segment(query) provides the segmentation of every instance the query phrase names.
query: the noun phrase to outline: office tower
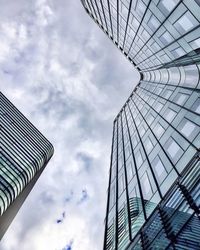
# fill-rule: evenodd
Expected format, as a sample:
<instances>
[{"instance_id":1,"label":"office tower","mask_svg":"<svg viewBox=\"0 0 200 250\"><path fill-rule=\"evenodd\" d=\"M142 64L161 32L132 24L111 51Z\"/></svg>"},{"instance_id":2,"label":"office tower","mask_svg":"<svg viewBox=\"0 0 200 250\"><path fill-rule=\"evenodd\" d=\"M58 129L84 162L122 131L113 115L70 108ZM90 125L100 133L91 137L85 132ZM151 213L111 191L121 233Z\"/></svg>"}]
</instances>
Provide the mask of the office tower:
<instances>
[{"instance_id":1,"label":"office tower","mask_svg":"<svg viewBox=\"0 0 200 250\"><path fill-rule=\"evenodd\" d=\"M47 164L53 154L53 147L50 142L46 139L10 101L0 92L0 239L1 239L20 208ZM37 209L37 206L36 206L31 209Z\"/></svg>"},{"instance_id":2,"label":"office tower","mask_svg":"<svg viewBox=\"0 0 200 250\"><path fill-rule=\"evenodd\" d=\"M199 160L200 156L200 73L200 2L196 0L108 0L82 0L82 4L87 12L140 73L140 80L114 121L111 161L105 227L104 250L121 249L141 249L146 250L163 249L200 249L200 164Z\"/></svg>"},{"instance_id":3,"label":"office tower","mask_svg":"<svg viewBox=\"0 0 200 250\"><path fill-rule=\"evenodd\" d=\"M148 70L167 66L168 64L175 65L180 62L182 64L193 61L199 61L199 53L200 41L199 37L200 29L199 23L200 17L200 4L199 0L120 0L81 0L84 7L87 12L99 26L130 61L139 70Z\"/></svg>"}]
</instances>

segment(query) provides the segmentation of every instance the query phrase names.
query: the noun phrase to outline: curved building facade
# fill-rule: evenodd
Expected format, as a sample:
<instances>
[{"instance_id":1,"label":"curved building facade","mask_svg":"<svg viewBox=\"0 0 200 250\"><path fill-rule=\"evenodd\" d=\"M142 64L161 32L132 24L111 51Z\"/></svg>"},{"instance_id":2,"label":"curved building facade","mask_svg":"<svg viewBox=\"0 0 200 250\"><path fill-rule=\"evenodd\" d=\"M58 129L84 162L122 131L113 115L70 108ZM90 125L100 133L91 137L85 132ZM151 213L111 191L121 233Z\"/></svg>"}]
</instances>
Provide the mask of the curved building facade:
<instances>
[{"instance_id":1,"label":"curved building facade","mask_svg":"<svg viewBox=\"0 0 200 250\"><path fill-rule=\"evenodd\" d=\"M199 150L200 146L200 1L194 0L82 0L82 4L87 12L140 73L141 79L114 121L113 130L113 136L108 197L105 225L104 250L125 249L141 250L158 249L200 249L200 164L199 160L200 154Z\"/></svg>"},{"instance_id":2,"label":"curved building facade","mask_svg":"<svg viewBox=\"0 0 200 250\"><path fill-rule=\"evenodd\" d=\"M52 145L28 120L0 91L0 237L1 239L21 206L31 190L53 154L54 149Z\"/></svg>"}]
</instances>

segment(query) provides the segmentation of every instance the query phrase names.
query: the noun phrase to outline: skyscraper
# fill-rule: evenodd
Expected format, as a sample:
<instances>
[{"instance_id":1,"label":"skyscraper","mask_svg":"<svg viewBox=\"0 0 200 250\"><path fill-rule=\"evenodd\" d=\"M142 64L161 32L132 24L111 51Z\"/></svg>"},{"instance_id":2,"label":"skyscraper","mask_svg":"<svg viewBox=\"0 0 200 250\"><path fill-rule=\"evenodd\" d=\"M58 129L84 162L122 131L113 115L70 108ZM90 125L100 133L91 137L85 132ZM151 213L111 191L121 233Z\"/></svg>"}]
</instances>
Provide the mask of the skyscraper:
<instances>
[{"instance_id":1,"label":"skyscraper","mask_svg":"<svg viewBox=\"0 0 200 250\"><path fill-rule=\"evenodd\" d=\"M0 240L20 208L47 164L53 154L53 147L49 141L38 131L6 97L0 92Z\"/></svg>"},{"instance_id":2,"label":"skyscraper","mask_svg":"<svg viewBox=\"0 0 200 250\"><path fill-rule=\"evenodd\" d=\"M82 4L87 12L140 73L140 80L114 121L111 161L105 227L104 250L119 249L200 249L200 164L199 160L200 156L200 89L200 2L196 0L108 0L82 0Z\"/></svg>"}]
</instances>

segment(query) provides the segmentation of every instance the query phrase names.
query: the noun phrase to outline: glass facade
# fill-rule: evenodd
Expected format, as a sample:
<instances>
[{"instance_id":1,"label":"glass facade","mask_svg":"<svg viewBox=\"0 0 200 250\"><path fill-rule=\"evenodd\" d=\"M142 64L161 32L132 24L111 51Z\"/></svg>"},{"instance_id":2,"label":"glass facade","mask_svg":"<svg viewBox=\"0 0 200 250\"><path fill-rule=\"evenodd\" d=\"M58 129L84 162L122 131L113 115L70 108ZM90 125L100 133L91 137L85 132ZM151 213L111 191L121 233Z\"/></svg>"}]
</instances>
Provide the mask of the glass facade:
<instances>
[{"instance_id":1,"label":"glass facade","mask_svg":"<svg viewBox=\"0 0 200 250\"><path fill-rule=\"evenodd\" d=\"M1 238L8 225L7 216L12 210L12 214L16 214L18 209L14 212L12 207L16 200L19 205L29 193L25 190L27 186L32 187L39 175L46 165L53 154L53 147L49 141L36 129L6 97L0 92L0 236Z\"/></svg>"},{"instance_id":2,"label":"glass facade","mask_svg":"<svg viewBox=\"0 0 200 250\"><path fill-rule=\"evenodd\" d=\"M107 207L105 224L104 250L125 249L131 250L178 249L200 249L200 155L199 151L200 145L200 27L200 2L195 0L82 0L82 4L87 12L140 73L141 79L114 121L110 172Z\"/></svg>"}]
</instances>

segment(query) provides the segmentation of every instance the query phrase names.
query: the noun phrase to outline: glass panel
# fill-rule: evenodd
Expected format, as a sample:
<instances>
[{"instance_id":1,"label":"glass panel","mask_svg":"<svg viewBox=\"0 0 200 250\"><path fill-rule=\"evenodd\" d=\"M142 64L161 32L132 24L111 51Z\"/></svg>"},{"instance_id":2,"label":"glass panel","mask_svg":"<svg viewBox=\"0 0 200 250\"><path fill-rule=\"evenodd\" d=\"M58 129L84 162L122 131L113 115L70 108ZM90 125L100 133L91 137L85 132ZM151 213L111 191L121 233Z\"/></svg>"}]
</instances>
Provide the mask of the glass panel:
<instances>
[{"instance_id":1,"label":"glass panel","mask_svg":"<svg viewBox=\"0 0 200 250\"><path fill-rule=\"evenodd\" d=\"M169 156L174 163L176 163L181 156L183 152L183 151L179 145L171 138L166 142L166 144L164 146Z\"/></svg>"},{"instance_id":2,"label":"glass panel","mask_svg":"<svg viewBox=\"0 0 200 250\"><path fill-rule=\"evenodd\" d=\"M153 169L155 170L155 174L157 178L158 183L160 183L164 180L167 175L167 172L163 164L158 156L155 156L157 157L153 160L152 165Z\"/></svg>"},{"instance_id":3,"label":"glass panel","mask_svg":"<svg viewBox=\"0 0 200 250\"><path fill-rule=\"evenodd\" d=\"M182 33L186 32L190 30L194 27L198 25L198 22L197 21L189 11L187 11L174 25L178 30L179 31L183 31L180 33Z\"/></svg>"},{"instance_id":4,"label":"glass panel","mask_svg":"<svg viewBox=\"0 0 200 250\"><path fill-rule=\"evenodd\" d=\"M165 113L164 118L169 122L171 122L173 120L177 113L171 109L167 109L167 111Z\"/></svg>"}]
</instances>

